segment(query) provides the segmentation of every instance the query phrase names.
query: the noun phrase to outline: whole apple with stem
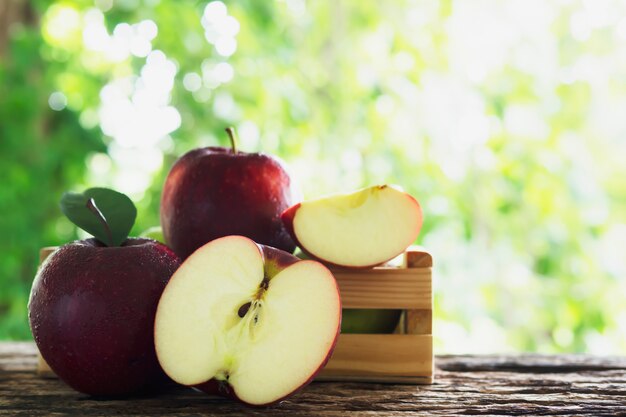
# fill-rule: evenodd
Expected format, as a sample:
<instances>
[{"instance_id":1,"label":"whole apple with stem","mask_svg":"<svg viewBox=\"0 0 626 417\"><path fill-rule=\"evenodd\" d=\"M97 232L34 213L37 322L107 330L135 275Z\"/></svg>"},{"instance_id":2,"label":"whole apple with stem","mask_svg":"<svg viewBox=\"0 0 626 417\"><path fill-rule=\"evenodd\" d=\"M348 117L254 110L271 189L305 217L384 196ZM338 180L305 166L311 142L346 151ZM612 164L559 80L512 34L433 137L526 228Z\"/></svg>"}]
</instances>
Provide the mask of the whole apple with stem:
<instances>
[{"instance_id":1,"label":"whole apple with stem","mask_svg":"<svg viewBox=\"0 0 626 417\"><path fill-rule=\"evenodd\" d=\"M341 319L341 304L337 285L331 271L316 261L300 260L289 253L258 244L243 236L228 236L213 241L201 247L185 260L168 284L159 302L154 327L156 349L159 361L166 373L176 382L197 388L206 392L234 398L251 405L268 405L290 396L311 381L329 359L338 337Z\"/></svg>"},{"instance_id":2,"label":"whole apple with stem","mask_svg":"<svg viewBox=\"0 0 626 417\"><path fill-rule=\"evenodd\" d=\"M231 148L217 147L199 148L186 153L175 162L166 179L161 200L161 223L166 243L183 259L208 242L217 238L230 235L240 235L248 237L259 243L277 248L291 253L296 247L280 218L281 213L296 201L296 191L283 163L275 157L261 153L248 153L238 151L234 129L228 127L227 132L231 142Z\"/></svg>"},{"instance_id":3,"label":"whole apple with stem","mask_svg":"<svg viewBox=\"0 0 626 417\"><path fill-rule=\"evenodd\" d=\"M130 394L163 379L164 375L156 357L153 338L153 325L158 300L169 279L180 264L178 257L166 246L150 239L126 237L134 222L136 211L132 202L122 194L104 188L92 188L81 194L65 193L61 205L67 217L96 237L66 244L51 254L41 267L33 283L29 303L29 318L31 330L40 352L55 374L77 391L96 396L117 396Z\"/></svg>"}]
</instances>

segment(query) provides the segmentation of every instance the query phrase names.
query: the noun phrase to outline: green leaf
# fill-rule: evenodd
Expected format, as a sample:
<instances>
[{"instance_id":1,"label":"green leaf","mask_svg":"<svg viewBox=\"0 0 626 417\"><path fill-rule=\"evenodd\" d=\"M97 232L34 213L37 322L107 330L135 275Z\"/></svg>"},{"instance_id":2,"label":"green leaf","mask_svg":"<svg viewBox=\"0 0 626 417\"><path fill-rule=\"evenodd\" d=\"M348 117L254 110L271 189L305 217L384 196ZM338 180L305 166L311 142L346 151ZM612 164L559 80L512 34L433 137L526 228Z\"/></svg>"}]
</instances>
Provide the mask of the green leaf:
<instances>
[{"instance_id":1,"label":"green leaf","mask_svg":"<svg viewBox=\"0 0 626 417\"><path fill-rule=\"evenodd\" d=\"M133 203L126 195L107 188L91 188L82 193L67 192L63 194L60 204L61 209L65 216L77 226L89 233L102 242L109 246L118 246L125 241L135 221L137 212Z\"/></svg>"}]
</instances>

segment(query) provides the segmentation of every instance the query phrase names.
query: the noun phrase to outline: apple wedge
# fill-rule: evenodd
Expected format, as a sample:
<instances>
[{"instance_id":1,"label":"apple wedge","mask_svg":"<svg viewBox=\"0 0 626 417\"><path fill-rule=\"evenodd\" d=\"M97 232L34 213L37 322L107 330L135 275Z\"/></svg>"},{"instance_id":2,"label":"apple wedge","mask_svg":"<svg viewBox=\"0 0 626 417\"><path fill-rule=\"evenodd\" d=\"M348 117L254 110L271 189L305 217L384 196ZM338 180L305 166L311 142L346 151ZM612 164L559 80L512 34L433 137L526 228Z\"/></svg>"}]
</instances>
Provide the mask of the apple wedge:
<instances>
[{"instance_id":1,"label":"apple wedge","mask_svg":"<svg viewBox=\"0 0 626 417\"><path fill-rule=\"evenodd\" d=\"M208 392L234 398L251 405L267 405L285 398L310 382L329 360L339 334L341 318L341 305L337 284L331 272L323 265L314 261L302 261L287 252L261 245L243 236L227 236L207 243L191 254L175 273L161 296L156 313L154 334L157 357L164 371L176 382Z\"/></svg>"},{"instance_id":2,"label":"apple wedge","mask_svg":"<svg viewBox=\"0 0 626 417\"><path fill-rule=\"evenodd\" d=\"M401 254L416 239L422 224L422 212L419 203L410 195L390 186L382 185L367 188L348 194L340 194L303 202L295 205L283 212L281 217L286 227L300 248L312 257L326 263L338 266L357 268L366 268L381 264Z\"/></svg>"}]
</instances>

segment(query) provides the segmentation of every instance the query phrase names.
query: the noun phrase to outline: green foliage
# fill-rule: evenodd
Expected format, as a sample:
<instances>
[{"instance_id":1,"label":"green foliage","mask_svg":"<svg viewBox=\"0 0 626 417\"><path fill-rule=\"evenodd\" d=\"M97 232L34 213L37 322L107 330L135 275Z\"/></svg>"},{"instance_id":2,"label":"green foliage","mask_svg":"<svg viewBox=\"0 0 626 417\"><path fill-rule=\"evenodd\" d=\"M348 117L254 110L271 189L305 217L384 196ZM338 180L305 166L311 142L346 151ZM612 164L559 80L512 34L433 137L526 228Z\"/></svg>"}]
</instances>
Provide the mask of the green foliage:
<instances>
[{"instance_id":1,"label":"green foliage","mask_svg":"<svg viewBox=\"0 0 626 417\"><path fill-rule=\"evenodd\" d=\"M65 216L77 226L89 233L108 246L119 246L126 240L135 221L137 212L133 203L126 195L110 189L97 187L88 189L81 193L67 192L63 194L60 204L61 210Z\"/></svg>"},{"instance_id":2,"label":"green foliage","mask_svg":"<svg viewBox=\"0 0 626 417\"><path fill-rule=\"evenodd\" d=\"M80 127L76 113L69 111L54 112L48 107L47 98L55 88L55 76L47 71L47 63L38 56L43 43L37 31L24 28L14 34L10 56L0 64L0 133L0 165L3 171L0 189L0 229L3 235L0 246L0 339L24 339L31 338L26 319L27 313L26 304L32 279L38 263L38 252L41 247L61 244L76 237L75 232L61 221L58 201L62 193L75 185L77 179L82 178L86 170L84 159L88 152L105 150L97 130Z\"/></svg>"},{"instance_id":3,"label":"green foliage","mask_svg":"<svg viewBox=\"0 0 626 417\"><path fill-rule=\"evenodd\" d=\"M23 28L14 32L11 57L0 64L0 159L5 177L0 191L1 229L5 235L0 262L0 338L29 338L25 305L39 247L58 244L77 237L75 229L61 216L56 204L63 190L105 185L129 193L139 211L133 234L159 223L158 209L162 182L175 158L196 146L229 145L224 126L237 126L241 150L270 152L285 158L308 198L378 183L398 183L422 202L426 219L419 241L434 253L436 284L435 338L441 352L474 352L506 350L620 352L626 351L623 305L626 237L625 123L614 111L626 106L624 33L616 18L626 13L626 6L574 1L569 3L484 1L310 2L296 0L227 2L227 12L240 26L235 36L220 5L216 29L210 19L201 21L207 2L174 1L114 2L112 9L98 12L89 1L40 2L41 30ZM124 33L149 33L152 26L146 20L155 22L159 34L149 40L152 55L139 43L120 55L126 45L135 45ZM55 90L68 100L62 111L51 111L47 102ZM220 41L215 36L217 29L229 35Z\"/></svg>"}]
</instances>

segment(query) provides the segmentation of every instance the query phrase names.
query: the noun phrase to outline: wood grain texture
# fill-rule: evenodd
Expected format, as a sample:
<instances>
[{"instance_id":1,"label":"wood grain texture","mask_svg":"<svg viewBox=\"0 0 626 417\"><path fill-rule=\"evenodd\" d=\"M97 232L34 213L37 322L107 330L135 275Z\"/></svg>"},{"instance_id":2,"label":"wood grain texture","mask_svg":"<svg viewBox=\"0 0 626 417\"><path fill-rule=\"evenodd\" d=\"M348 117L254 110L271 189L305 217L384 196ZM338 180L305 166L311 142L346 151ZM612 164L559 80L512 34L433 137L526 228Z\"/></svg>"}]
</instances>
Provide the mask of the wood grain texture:
<instances>
[{"instance_id":1,"label":"wood grain texture","mask_svg":"<svg viewBox=\"0 0 626 417\"><path fill-rule=\"evenodd\" d=\"M405 313L405 319L404 323L405 327L405 333L410 334L432 334L432 309L425 309L423 310L407 310Z\"/></svg>"},{"instance_id":2,"label":"wood grain texture","mask_svg":"<svg viewBox=\"0 0 626 417\"><path fill-rule=\"evenodd\" d=\"M405 251L404 258L404 267L411 268L428 268L433 266L433 260L432 256L424 247L418 246L411 246Z\"/></svg>"},{"instance_id":3,"label":"wood grain texture","mask_svg":"<svg viewBox=\"0 0 626 417\"><path fill-rule=\"evenodd\" d=\"M402 263L398 266L385 265L369 269L330 268L337 280L341 295L344 308L414 309L432 309L432 257L423 247L413 246L406 250L402 257Z\"/></svg>"},{"instance_id":4,"label":"wood grain texture","mask_svg":"<svg viewBox=\"0 0 626 417\"><path fill-rule=\"evenodd\" d=\"M432 335L398 335L394 334L382 335L342 334L335 349L333 356L319 378L325 380L355 380L364 379L369 381L429 383L433 373L432 348Z\"/></svg>"},{"instance_id":5,"label":"wood grain texture","mask_svg":"<svg viewBox=\"0 0 626 417\"><path fill-rule=\"evenodd\" d=\"M338 284L344 308L369 308L392 309L432 309L432 284L430 268L410 269L383 267L360 271L336 270L332 271Z\"/></svg>"},{"instance_id":6,"label":"wood grain texture","mask_svg":"<svg viewBox=\"0 0 626 417\"><path fill-rule=\"evenodd\" d=\"M344 308L388 308L405 310L393 335L373 335L341 334L333 356L318 379L329 381L348 381L429 384L433 381L432 320L433 295L432 290L432 257L425 249L411 246L404 254L401 265L395 267L387 265L368 270L357 270L335 269L333 271L338 283Z\"/></svg>"},{"instance_id":7,"label":"wood grain texture","mask_svg":"<svg viewBox=\"0 0 626 417\"><path fill-rule=\"evenodd\" d=\"M434 385L403 385L343 382L315 382L290 399L268 409L251 409L229 400L208 396L183 387L169 385L156 392L148 393L128 399L96 399L74 392L58 380L44 380L35 376L36 350L32 343L0 343L0 415L17 416L79 415L84 416L198 416L202 415L231 416L282 416L357 417L433 415L442 416L511 416L518 415L605 416L626 416L626 358L604 358L585 356L437 356L435 377Z\"/></svg>"}]
</instances>

